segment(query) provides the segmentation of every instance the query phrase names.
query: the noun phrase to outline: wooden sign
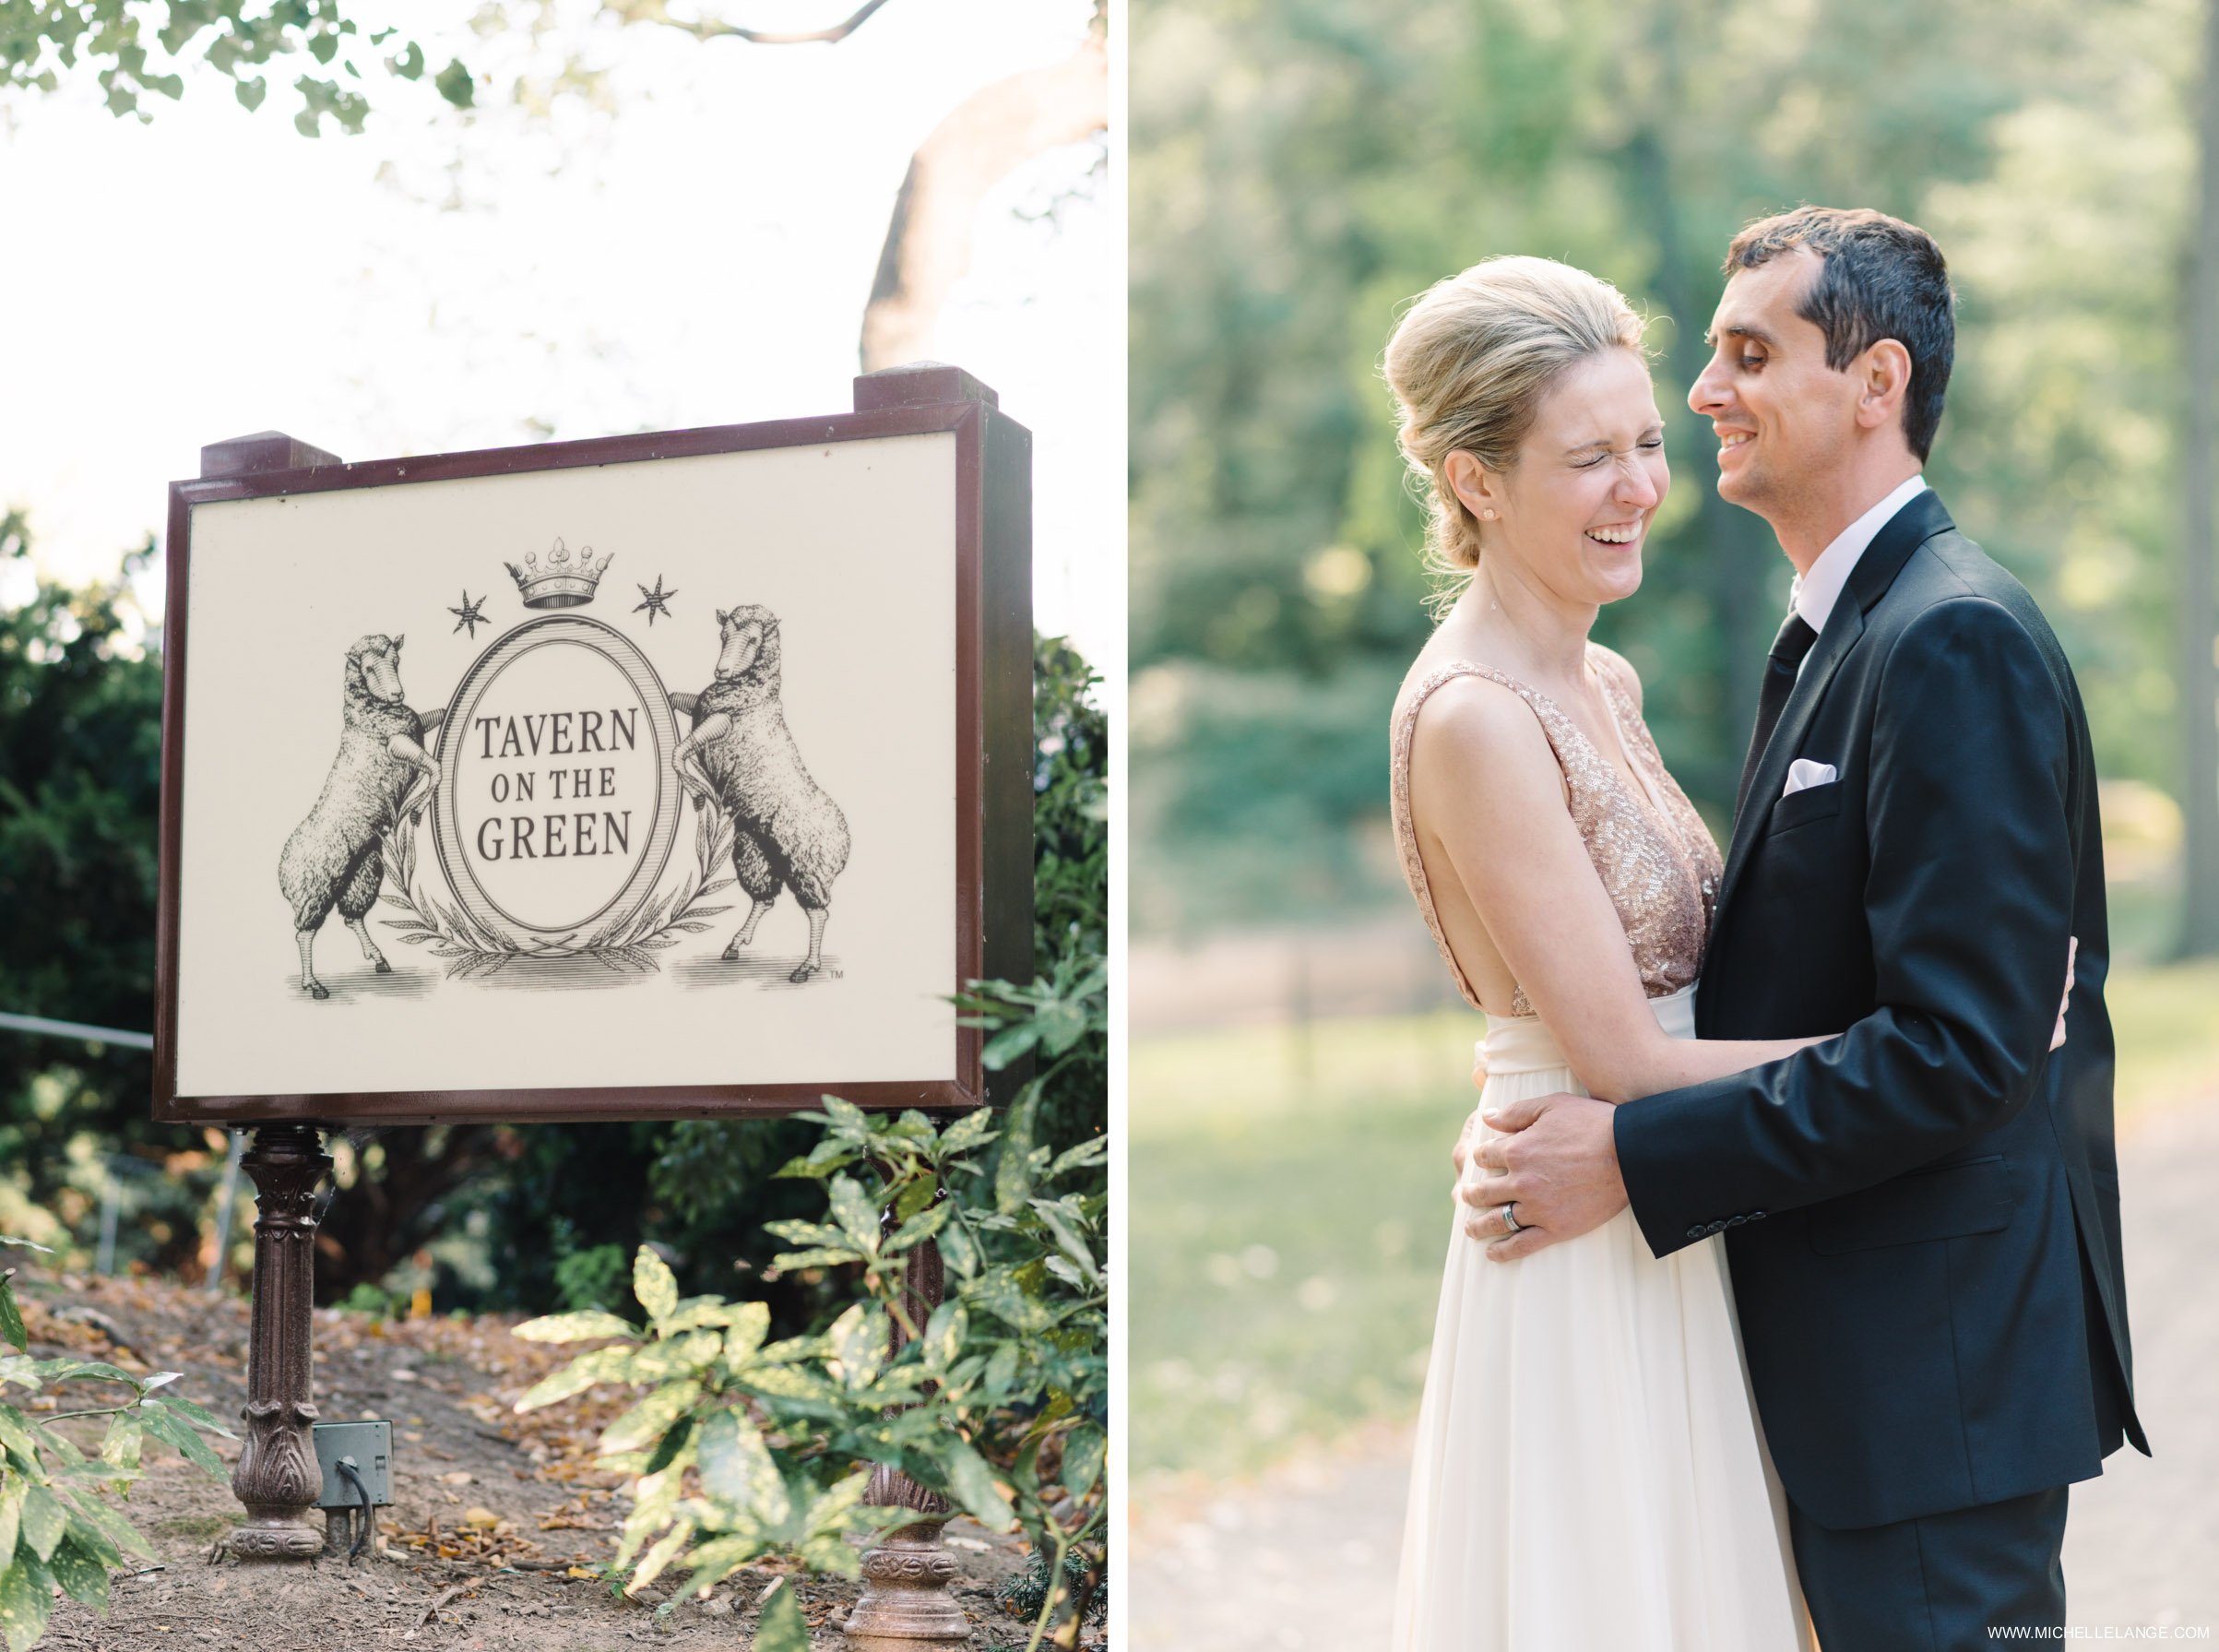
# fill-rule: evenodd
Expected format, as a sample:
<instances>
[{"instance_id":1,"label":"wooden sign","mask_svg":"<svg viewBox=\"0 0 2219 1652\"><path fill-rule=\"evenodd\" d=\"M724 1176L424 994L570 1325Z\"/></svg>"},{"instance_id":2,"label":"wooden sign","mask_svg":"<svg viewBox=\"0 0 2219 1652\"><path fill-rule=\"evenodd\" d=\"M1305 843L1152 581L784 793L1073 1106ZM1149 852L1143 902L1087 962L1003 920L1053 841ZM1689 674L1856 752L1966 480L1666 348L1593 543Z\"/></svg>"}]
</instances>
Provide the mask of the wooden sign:
<instances>
[{"instance_id":1,"label":"wooden sign","mask_svg":"<svg viewBox=\"0 0 2219 1652\"><path fill-rule=\"evenodd\" d=\"M1030 436L967 374L931 365L859 378L855 412L829 417L350 464L276 434L205 448L203 476L170 490L155 1116L169 1122L575 1120L764 1113L813 1106L827 1090L864 1106L974 1106L999 1094L948 997L975 978L1031 976Z\"/></svg>"}]
</instances>

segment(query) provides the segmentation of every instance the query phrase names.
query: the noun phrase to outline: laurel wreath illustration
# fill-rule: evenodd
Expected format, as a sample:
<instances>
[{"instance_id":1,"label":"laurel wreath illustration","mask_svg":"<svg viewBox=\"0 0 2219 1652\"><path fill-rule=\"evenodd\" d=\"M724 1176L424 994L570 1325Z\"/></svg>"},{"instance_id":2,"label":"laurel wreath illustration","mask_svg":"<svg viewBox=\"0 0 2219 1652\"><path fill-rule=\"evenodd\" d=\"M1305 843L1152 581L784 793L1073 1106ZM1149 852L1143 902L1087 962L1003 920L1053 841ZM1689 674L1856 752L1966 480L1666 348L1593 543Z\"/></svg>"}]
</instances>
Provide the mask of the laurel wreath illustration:
<instances>
[{"instance_id":1,"label":"laurel wreath illustration","mask_svg":"<svg viewBox=\"0 0 2219 1652\"><path fill-rule=\"evenodd\" d=\"M706 933L709 921L730 908L702 904L736 881L729 873L734 831L730 816L718 808L696 812L696 865L682 882L662 897L579 939L582 931L550 941L536 937L524 948L477 921L459 902L441 903L419 883L416 847L428 787L421 787L400 799L381 827L384 842L382 897L409 916L380 921L406 945L428 946L433 957L447 960L447 979L489 977L519 958L552 959L587 957L620 973L648 974L660 969L656 954L678 944L682 934Z\"/></svg>"}]
</instances>

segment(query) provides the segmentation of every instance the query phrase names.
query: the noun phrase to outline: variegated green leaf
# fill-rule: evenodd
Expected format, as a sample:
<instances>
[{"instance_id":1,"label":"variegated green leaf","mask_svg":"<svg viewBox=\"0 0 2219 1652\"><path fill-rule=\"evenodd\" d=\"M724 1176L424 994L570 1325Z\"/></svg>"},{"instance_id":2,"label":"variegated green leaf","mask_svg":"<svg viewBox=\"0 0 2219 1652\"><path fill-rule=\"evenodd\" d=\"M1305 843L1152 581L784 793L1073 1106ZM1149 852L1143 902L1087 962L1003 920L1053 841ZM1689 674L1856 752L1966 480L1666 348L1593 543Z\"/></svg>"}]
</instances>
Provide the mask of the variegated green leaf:
<instances>
[{"instance_id":1,"label":"variegated green leaf","mask_svg":"<svg viewBox=\"0 0 2219 1652\"><path fill-rule=\"evenodd\" d=\"M1036 1335L1050 1329L1061 1315L1044 1300L1026 1290L1008 1267L997 1267L964 1286L961 1293L970 1304L991 1313L1020 1333Z\"/></svg>"},{"instance_id":2,"label":"variegated green leaf","mask_svg":"<svg viewBox=\"0 0 2219 1652\"><path fill-rule=\"evenodd\" d=\"M629 1369L630 1378L642 1382L655 1382L699 1373L718 1358L725 1342L722 1336L712 1330L698 1330L634 1350Z\"/></svg>"},{"instance_id":3,"label":"variegated green leaf","mask_svg":"<svg viewBox=\"0 0 2219 1652\"><path fill-rule=\"evenodd\" d=\"M694 1569L681 1591L705 1597L716 1584L763 1552L764 1545L757 1534L752 1533L721 1536L697 1548L687 1559Z\"/></svg>"},{"instance_id":4,"label":"variegated green leaf","mask_svg":"<svg viewBox=\"0 0 2219 1652\"><path fill-rule=\"evenodd\" d=\"M650 1585L683 1549L695 1533L692 1522L681 1519L649 1548L625 1586L625 1594L634 1594Z\"/></svg>"},{"instance_id":5,"label":"variegated green leaf","mask_svg":"<svg viewBox=\"0 0 2219 1652\"><path fill-rule=\"evenodd\" d=\"M88 1517L82 1507L72 1499L69 1515L69 1539L107 1567L119 1568L125 1564L124 1554L98 1525Z\"/></svg>"},{"instance_id":6,"label":"variegated green leaf","mask_svg":"<svg viewBox=\"0 0 2219 1652\"><path fill-rule=\"evenodd\" d=\"M968 1331L967 1313L961 1301L948 1300L935 1307L920 1338L920 1354L927 1367L934 1372L946 1372L958 1358Z\"/></svg>"},{"instance_id":7,"label":"variegated green leaf","mask_svg":"<svg viewBox=\"0 0 2219 1652\"><path fill-rule=\"evenodd\" d=\"M635 1294L653 1321L659 1322L674 1313L679 1298L677 1283L669 1266L651 1247L642 1244L636 1253L634 1267Z\"/></svg>"},{"instance_id":8,"label":"variegated green leaf","mask_svg":"<svg viewBox=\"0 0 2219 1652\"><path fill-rule=\"evenodd\" d=\"M883 1248L885 1254L898 1254L936 1235L947 1225L955 1207L951 1203L943 1203L924 1211L908 1221L885 1241Z\"/></svg>"},{"instance_id":9,"label":"variegated green leaf","mask_svg":"<svg viewBox=\"0 0 2219 1652\"><path fill-rule=\"evenodd\" d=\"M989 1403L999 1404L1005 1398L1015 1382L1020 1355L1018 1346L1013 1342L1003 1342L997 1347L989 1361L981 1381Z\"/></svg>"},{"instance_id":10,"label":"variegated green leaf","mask_svg":"<svg viewBox=\"0 0 2219 1652\"><path fill-rule=\"evenodd\" d=\"M687 1377L658 1388L611 1424L601 1436L600 1448L603 1455L640 1448L660 1437L681 1415L692 1408L701 1396L701 1383Z\"/></svg>"},{"instance_id":11,"label":"variegated green leaf","mask_svg":"<svg viewBox=\"0 0 2219 1652\"><path fill-rule=\"evenodd\" d=\"M828 1194L831 1214L848 1243L868 1255L876 1255L879 1244L879 1216L860 1184L853 1179L843 1174L835 1176L829 1184Z\"/></svg>"},{"instance_id":12,"label":"variegated green leaf","mask_svg":"<svg viewBox=\"0 0 2219 1652\"><path fill-rule=\"evenodd\" d=\"M15 1298L11 1279L0 1276L0 1340L15 1348L19 1353L28 1347L27 1331Z\"/></svg>"},{"instance_id":13,"label":"variegated green leaf","mask_svg":"<svg viewBox=\"0 0 2219 1652\"><path fill-rule=\"evenodd\" d=\"M783 1272L797 1271L810 1267L843 1266L866 1260L860 1253L846 1248L820 1248L777 1254L773 1259L773 1266Z\"/></svg>"},{"instance_id":14,"label":"variegated green leaf","mask_svg":"<svg viewBox=\"0 0 2219 1652\"><path fill-rule=\"evenodd\" d=\"M28 1462L36 1456L36 1447L20 1414L13 1407L0 1406L0 1446L13 1451Z\"/></svg>"},{"instance_id":15,"label":"variegated green leaf","mask_svg":"<svg viewBox=\"0 0 2219 1652\"><path fill-rule=\"evenodd\" d=\"M702 1427L697 1464L704 1490L734 1507L746 1512L766 1527L781 1527L790 1515L790 1497L774 1459L751 1419L734 1408L717 1411Z\"/></svg>"},{"instance_id":16,"label":"variegated green leaf","mask_svg":"<svg viewBox=\"0 0 2219 1652\"><path fill-rule=\"evenodd\" d=\"M53 1580L50 1570L28 1550L18 1550L12 1563L0 1571L0 1631L5 1633L8 1652L28 1652L43 1636L52 1609Z\"/></svg>"},{"instance_id":17,"label":"variegated green leaf","mask_svg":"<svg viewBox=\"0 0 2219 1652\"><path fill-rule=\"evenodd\" d=\"M108 1568L100 1559L80 1546L73 1533L65 1536L49 1563L54 1579L70 1597L84 1604L104 1611L108 1603L109 1577Z\"/></svg>"},{"instance_id":18,"label":"variegated green leaf","mask_svg":"<svg viewBox=\"0 0 2219 1652\"><path fill-rule=\"evenodd\" d=\"M153 1560L155 1552L149 1542L125 1517L94 1495L84 1495L73 1510L73 1526L80 1519L95 1527L122 1553Z\"/></svg>"},{"instance_id":19,"label":"variegated green leaf","mask_svg":"<svg viewBox=\"0 0 2219 1652\"><path fill-rule=\"evenodd\" d=\"M227 1427L203 1407L180 1396L172 1394L164 1396L162 1403L170 1409L199 1428L225 1438L237 1438Z\"/></svg>"},{"instance_id":20,"label":"variegated green leaf","mask_svg":"<svg viewBox=\"0 0 2219 1652\"><path fill-rule=\"evenodd\" d=\"M928 1173L917 1177L904 1185L894 1203L895 1215L897 1222L907 1222L930 1206L939 1188L938 1177Z\"/></svg>"},{"instance_id":21,"label":"variegated green leaf","mask_svg":"<svg viewBox=\"0 0 2219 1652\"><path fill-rule=\"evenodd\" d=\"M1075 1498L1085 1497L1099 1479L1106 1458L1106 1440L1102 1430L1090 1423L1080 1423L1064 1443L1061 1472L1062 1484Z\"/></svg>"},{"instance_id":22,"label":"variegated green leaf","mask_svg":"<svg viewBox=\"0 0 2219 1652\"><path fill-rule=\"evenodd\" d=\"M950 1492L980 1524L996 1532L1008 1530L1015 1525L1015 1513L1005 1495L996 1484L992 1469L972 1446L960 1439L950 1442L944 1448Z\"/></svg>"},{"instance_id":23,"label":"variegated green leaf","mask_svg":"<svg viewBox=\"0 0 2219 1652\"><path fill-rule=\"evenodd\" d=\"M651 1536L661 1531L670 1520L682 1493L683 1464L659 1473L643 1475L633 1487L634 1507L621 1526L620 1542L613 1564L620 1570L628 1565L638 1550Z\"/></svg>"},{"instance_id":24,"label":"variegated green leaf","mask_svg":"<svg viewBox=\"0 0 2219 1652\"><path fill-rule=\"evenodd\" d=\"M744 1302L730 1302L717 1297L703 1297L682 1302L672 1316L661 1328L665 1337L700 1329L730 1326L747 1313L751 1304Z\"/></svg>"},{"instance_id":25,"label":"variegated green leaf","mask_svg":"<svg viewBox=\"0 0 2219 1652\"><path fill-rule=\"evenodd\" d=\"M1031 1191L1033 1135L1039 1095L1038 1081L1026 1085L1004 1119L1001 1149L996 1169L995 1201L997 1210L1006 1217L1021 1212Z\"/></svg>"},{"instance_id":26,"label":"variegated green leaf","mask_svg":"<svg viewBox=\"0 0 2219 1652\"><path fill-rule=\"evenodd\" d=\"M834 1322L827 1334L839 1365L841 1381L849 1389L863 1387L873 1380L887 1356L890 1327L874 1304L855 1302Z\"/></svg>"},{"instance_id":27,"label":"variegated green leaf","mask_svg":"<svg viewBox=\"0 0 2219 1652\"><path fill-rule=\"evenodd\" d=\"M610 1337L635 1340L639 1334L636 1327L617 1315L595 1309L540 1317L516 1326L512 1334L525 1340L559 1344Z\"/></svg>"},{"instance_id":28,"label":"variegated green leaf","mask_svg":"<svg viewBox=\"0 0 2219 1652\"><path fill-rule=\"evenodd\" d=\"M849 1517L862 1503L870 1480L869 1472L857 1472L837 1482L811 1503L801 1523L804 1533L813 1536L844 1534L848 1527Z\"/></svg>"},{"instance_id":29,"label":"variegated green leaf","mask_svg":"<svg viewBox=\"0 0 2219 1652\"><path fill-rule=\"evenodd\" d=\"M754 1652L811 1652L810 1633L790 1581L783 1577L776 1580L762 1607L752 1645Z\"/></svg>"},{"instance_id":30,"label":"variegated green leaf","mask_svg":"<svg viewBox=\"0 0 2219 1652\"><path fill-rule=\"evenodd\" d=\"M28 1488L21 1505L20 1527L22 1544L42 1561L49 1560L67 1528L68 1510L60 1498L45 1486L32 1485Z\"/></svg>"},{"instance_id":31,"label":"variegated green leaf","mask_svg":"<svg viewBox=\"0 0 2219 1652\"><path fill-rule=\"evenodd\" d=\"M170 1444L189 1460L217 1479L223 1479L227 1471L224 1465L190 1424L169 1410L163 1402L148 1398L141 1403L139 1412L144 1430Z\"/></svg>"},{"instance_id":32,"label":"variegated green leaf","mask_svg":"<svg viewBox=\"0 0 2219 1652\"><path fill-rule=\"evenodd\" d=\"M99 1454L102 1460L118 1468L128 1469L137 1468L140 1460L143 1428L138 1419L129 1412L122 1412L112 1418Z\"/></svg>"},{"instance_id":33,"label":"variegated green leaf","mask_svg":"<svg viewBox=\"0 0 2219 1652\"><path fill-rule=\"evenodd\" d=\"M765 1396L804 1402L844 1404L847 1397L840 1386L799 1366L759 1363L741 1375L740 1381L747 1387Z\"/></svg>"},{"instance_id":34,"label":"variegated green leaf","mask_svg":"<svg viewBox=\"0 0 2219 1652\"><path fill-rule=\"evenodd\" d=\"M947 1127L940 1136L940 1147L943 1154L952 1155L969 1151L994 1138L991 1109L982 1107L965 1116Z\"/></svg>"},{"instance_id":35,"label":"variegated green leaf","mask_svg":"<svg viewBox=\"0 0 2219 1652\"><path fill-rule=\"evenodd\" d=\"M514 1409L521 1414L569 1397L600 1383L627 1381L637 1350L628 1346L603 1348L581 1356L532 1386L515 1403Z\"/></svg>"},{"instance_id":36,"label":"variegated green leaf","mask_svg":"<svg viewBox=\"0 0 2219 1652\"><path fill-rule=\"evenodd\" d=\"M943 1261L959 1278L969 1278L979 1272L981 1263L976 1243L962 1220L952 1220L943 1230L939 1237L939 1245Z\"/></svg>"},{"instance_id":37,"label":"variegated green leaf","mask_svg":"<svg viewBox=\"0 0 2219 1652\"><path fill-rule=\"evenodd\" d=\"M30 1483L18 1475L0 1477L0 1565L15 1553L19 1538L21 1503Z\"/></svg>"},{"instance_id":38,"label":"variegated green leaf","mask_svg":"<svg viewBox=\"0 0 2219 1652\"><path fill-rule=\"evenodd\" d=\"M725 1336L724 1355L725 1361L736 1371L750 1363L762 1347L769 1326L770 1316L767 1303L752 1301L741 1305Z\"/></svg>"}]
</instances>

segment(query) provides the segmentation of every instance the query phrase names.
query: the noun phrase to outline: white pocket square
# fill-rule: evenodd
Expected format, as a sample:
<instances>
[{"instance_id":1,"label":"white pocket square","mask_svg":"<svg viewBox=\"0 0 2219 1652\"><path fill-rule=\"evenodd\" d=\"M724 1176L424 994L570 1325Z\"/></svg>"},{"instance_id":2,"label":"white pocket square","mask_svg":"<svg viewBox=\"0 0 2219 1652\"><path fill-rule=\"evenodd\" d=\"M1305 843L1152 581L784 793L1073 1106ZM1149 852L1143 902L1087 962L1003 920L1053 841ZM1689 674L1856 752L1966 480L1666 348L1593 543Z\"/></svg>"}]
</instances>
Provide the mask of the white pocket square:
<instances>
[{"instance_id":1,"label":"white pocket square","mask_svg":"<svg viewBox=\"0 0 2219 1652\"><path fill-rule=\"evenodd\" d=\"M1838 772L1833 765L1799 758L1793 761L1781 795L1785 797L1807 790L1834 782L1838 779Z\"/></svg>"}]
</instances>

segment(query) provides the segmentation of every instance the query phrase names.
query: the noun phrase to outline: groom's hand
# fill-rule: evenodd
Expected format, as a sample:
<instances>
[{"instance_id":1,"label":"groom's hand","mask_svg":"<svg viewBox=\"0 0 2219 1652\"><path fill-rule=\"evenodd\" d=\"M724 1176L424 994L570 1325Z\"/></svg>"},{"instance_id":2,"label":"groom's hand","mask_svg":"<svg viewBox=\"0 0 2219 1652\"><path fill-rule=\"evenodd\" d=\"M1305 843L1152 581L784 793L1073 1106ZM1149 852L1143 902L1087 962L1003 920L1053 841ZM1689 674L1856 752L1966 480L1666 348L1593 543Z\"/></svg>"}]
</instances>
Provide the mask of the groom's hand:
<instances>
[{"instance_id":1,"label":"groom's hand","mask_svg":"<svg viewBox=\"0 0 2219 1652\"><path fill-rule=\"evenodd\" d=\"M1478 1209L1465 1230L1487 1242L1489 1260L1509 1261L1596 1229L1627 1206L1628 1198L1619 1168L1613 1129L1614 1105L1590 1098L1557 1093L1528 1100L1506 1102L1483 1115L1484 1123L1503 1135L1484 1141L1476 1156L1477 1164L1491 1174L1466 1180L1458 1196ZM1512 1205L1519 1230L1511 1233L1500 1212Z\"/></svg>"}]
</instances>

